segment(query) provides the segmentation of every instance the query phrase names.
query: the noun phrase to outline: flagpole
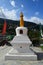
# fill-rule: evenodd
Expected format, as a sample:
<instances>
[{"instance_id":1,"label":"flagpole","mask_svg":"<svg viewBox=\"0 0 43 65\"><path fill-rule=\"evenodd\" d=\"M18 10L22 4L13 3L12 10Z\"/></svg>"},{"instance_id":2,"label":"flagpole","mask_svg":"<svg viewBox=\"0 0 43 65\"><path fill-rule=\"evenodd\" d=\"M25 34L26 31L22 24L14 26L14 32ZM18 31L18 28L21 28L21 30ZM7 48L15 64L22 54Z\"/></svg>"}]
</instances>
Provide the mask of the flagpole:
<instances>
[{"instance_id":1,"label":"flagpole","mask_svg":"<svg viewBox=\"0 0 43 65\"><path fill-rule=\"evenodd\" d=\"M0 8L0 12L2 13L4 20L4 22L2 30L2 36L4 41L6 39L6 35L4 34L6 34L6 30L7 26L6 17L3 12L2 8Z\"/></svg>"}]
</instances>

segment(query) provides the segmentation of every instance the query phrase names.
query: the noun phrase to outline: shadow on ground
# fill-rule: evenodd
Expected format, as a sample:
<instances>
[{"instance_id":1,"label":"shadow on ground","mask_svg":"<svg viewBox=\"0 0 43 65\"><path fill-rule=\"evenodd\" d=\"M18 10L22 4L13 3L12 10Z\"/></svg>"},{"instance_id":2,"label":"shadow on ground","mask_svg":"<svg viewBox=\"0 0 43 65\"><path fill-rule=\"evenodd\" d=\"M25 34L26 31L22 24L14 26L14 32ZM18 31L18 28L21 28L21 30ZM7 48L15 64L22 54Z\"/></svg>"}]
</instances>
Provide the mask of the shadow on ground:
<instances>
[{"instance_id":1,"label":"shadow on ground","mask_svg":"<svg viewBox=\"0 0 43 65\"><path fill-rule=\"evenodd\" d=\"M5 46L3 45L12 46L7 40L6 40L4 40L0 42L0 46Z\"/></svg>"}]
</instances>

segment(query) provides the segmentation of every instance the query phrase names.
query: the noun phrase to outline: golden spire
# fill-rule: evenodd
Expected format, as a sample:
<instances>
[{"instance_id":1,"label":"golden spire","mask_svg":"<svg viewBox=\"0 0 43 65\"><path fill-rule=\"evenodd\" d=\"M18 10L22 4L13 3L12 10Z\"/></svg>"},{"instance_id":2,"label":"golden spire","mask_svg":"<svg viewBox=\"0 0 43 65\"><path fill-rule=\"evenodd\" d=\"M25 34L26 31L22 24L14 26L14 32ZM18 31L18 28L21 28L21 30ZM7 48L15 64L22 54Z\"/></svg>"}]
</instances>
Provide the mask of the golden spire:
<instances>
[{"instance_id":1,"label":"golden spire","mask_svg":"<svg viewBox=\"0 0 43 65\"><path fill-rule=\"evenodd\" d=\"M20 16L20 27L23 27L24 25L23 14L21 11Z\"/></svg>"}]
</instances>

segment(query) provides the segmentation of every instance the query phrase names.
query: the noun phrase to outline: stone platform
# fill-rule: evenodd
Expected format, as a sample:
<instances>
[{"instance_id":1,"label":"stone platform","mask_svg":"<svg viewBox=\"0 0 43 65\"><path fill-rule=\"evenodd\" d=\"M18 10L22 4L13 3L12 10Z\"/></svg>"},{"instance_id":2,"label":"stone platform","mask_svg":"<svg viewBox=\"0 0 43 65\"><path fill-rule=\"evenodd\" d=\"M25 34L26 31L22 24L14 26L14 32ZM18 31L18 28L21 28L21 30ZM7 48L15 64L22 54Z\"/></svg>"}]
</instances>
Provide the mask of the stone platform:
<instances>
[{"instance_id":1,"label":"stone platform","mask_svg":"<svg viewBox=\"0 0 43 65\"><path fill-rule=\"evenodd\" d=\"M30 49L26 50L25 49L21 52L20 53L21 50L18 49L18 50L17 49L12 48L9 52L9 53L6 54L5 59L6 60L25 60L23 61L27 60L32 61L36 61L37 59L37 55L32 51ZM19 50L20 51L18 53L18 51Z\"/></svg>"}]
</instances>

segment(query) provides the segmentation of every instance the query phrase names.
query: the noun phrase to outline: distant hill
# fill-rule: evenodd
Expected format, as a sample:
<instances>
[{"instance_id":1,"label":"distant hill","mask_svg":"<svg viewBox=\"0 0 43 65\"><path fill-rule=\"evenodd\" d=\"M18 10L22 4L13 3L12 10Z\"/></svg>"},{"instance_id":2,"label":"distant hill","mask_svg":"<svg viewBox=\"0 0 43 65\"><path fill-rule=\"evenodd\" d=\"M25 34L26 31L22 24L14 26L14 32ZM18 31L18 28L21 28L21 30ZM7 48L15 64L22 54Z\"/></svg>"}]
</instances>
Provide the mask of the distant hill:
<instances>
[{"instance_id":1,"label":"distant hill","mask_svg":"<svg viewBox=\"0 0 43 65\"><path fill-rule=\"evenodd\" d=\"M20 21L18 20L19 21L14 20L6 19L6 21L8 25L10 24L14 24L18 26L19 26ZM32 22L27 21L23 21L25 22L25 25L23 26L27 27L31 26L29 27L33 27L37 26L37 24ZM0 24L4 24L5 19L1 18L0 19Z\"/></svg>"},{"instance_id":2,"label":"distant hill","mask_svg":"<svg viewBox=\"0 0 43 65\"><path fill-rule=\"evenodd\" d=\"M13 20L0 18L0 34L2 31L3 26L5 19L7 23L7 32L9 33L13 32L12 33L13 35L14 32L16 27L18 27L20 22L19 20L17 21L18 20ZM32 22L27 21L23 21L25 22L25 25L23 25L29 29L27 30L35 30L35 29L37 30L35 31L40 30L40 25ZM43 30L43 25L41 25L41 26ZM10 32L10 31L11 31L12 32Z\"/></svg>"}]
</instances>

